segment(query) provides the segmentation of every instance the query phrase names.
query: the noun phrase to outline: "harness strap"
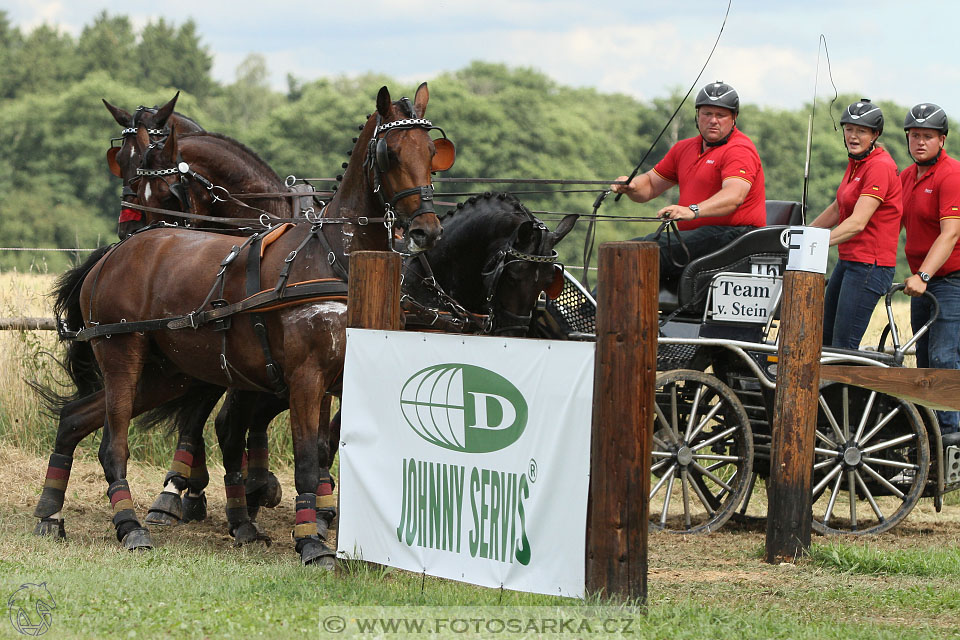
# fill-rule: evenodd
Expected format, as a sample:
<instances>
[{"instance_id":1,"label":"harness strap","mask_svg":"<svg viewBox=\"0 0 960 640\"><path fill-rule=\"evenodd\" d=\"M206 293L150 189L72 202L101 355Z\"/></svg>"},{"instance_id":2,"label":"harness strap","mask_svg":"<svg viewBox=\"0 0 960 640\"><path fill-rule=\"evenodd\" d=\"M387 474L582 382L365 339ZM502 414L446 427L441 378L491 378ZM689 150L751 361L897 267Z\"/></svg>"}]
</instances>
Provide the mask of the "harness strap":
<instances>
[{"instance_id":1,"label":"harness strap","mask_svg":"<svg viewBox=\"0 0 960 640\"><path fill-rule=\"evenodd\" d=\"M250 319L253 330L259 340L264 356L266 364L266 371L268 379L275 392L279 395L286 395L287 389L280 365L273 359L270 347L268 334L262 313L255 311L250 313ZM263 238L258 234L250 245L248 256L246 274L246 292L247 296L255 295L260 289L261 276L260 271L260 244Z\"/></svg>"},{"instance_id":2,"label":"harness strap","mask_svg":"<svg viewBox=\"0 0 960 640\"><path fill-rule=\"evenodd\" d=\"M162 330L176 330L190 327L197 328L210 322L236 314L256 310L260 310L277 301L279 297L273 289L262 291L239 302L225 306L196 313L167 318L105 324L85 328L78 332L75 339L79 341L85 341L106 335ZM314 300L327 299L345 300L347 296L347 284L340 280L329 279L291 284L285 289L284 300L288 303L303 303Z\"/></svg>"}]
</instances>

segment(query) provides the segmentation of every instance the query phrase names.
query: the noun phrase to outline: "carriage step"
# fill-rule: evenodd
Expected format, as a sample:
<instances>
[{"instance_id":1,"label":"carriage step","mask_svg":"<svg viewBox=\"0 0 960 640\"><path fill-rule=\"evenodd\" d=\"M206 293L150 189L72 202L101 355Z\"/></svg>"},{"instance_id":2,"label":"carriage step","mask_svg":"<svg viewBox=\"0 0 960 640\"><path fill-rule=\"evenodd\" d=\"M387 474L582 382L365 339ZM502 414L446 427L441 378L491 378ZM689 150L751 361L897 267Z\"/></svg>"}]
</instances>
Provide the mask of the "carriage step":
<instances>
[{"instance_id":1,"label":"carriage step","mask_svg":"<svg viewBox=\"0 0 960 640\"><path fill-rule=\"evenodd\" d=\"M960 483L960 447L956 446L947 446L944 458L945 484Z\"/></svg>"}]
</instances>

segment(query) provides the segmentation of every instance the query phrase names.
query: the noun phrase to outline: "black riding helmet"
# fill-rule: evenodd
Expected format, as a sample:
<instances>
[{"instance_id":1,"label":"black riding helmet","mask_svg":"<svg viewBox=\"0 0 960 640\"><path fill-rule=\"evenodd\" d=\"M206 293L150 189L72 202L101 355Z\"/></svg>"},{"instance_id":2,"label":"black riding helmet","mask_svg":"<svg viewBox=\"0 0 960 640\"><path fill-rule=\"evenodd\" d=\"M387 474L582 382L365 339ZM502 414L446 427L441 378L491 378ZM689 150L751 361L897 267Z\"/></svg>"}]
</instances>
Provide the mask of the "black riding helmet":
<instances>
[{"instance_id":1,"label":"black riding helmet","mask_svg":"<svg viewBox=\"0 0 960 640\"><path fill-rule=\"evenodd\" d=\"M860 101L850 104L844 112L840 120L841 125L846 124L858 125L869 128L877 132L877 138L883 133L883 115L881 109L871 103L869 99L863 98ZM848 157L854 160L859 161L864 159L874 150L876 140L866 151L860 154L853 154L848 151Z\"/></svg>"},{"instance_id":2,"label":"black riding helmet","mask_svg":"<svg viewBox=\"0 0 960 640\"><path fill-rule=\"evenodd\" d=\"M695 105L697 108L710 105L723 107L732 110L735 116L738 115L740 101L737 92L729 85L721 81L718 81L707 85L702 88L697 95Z\"/></svg>"},{"instance_id":3,"label":"black riding helmet","mask_svg":"<svg viewBox=\"0 0 960 640\"><path fill-rule=\"evenodd\" d=\"M841 125L846 124L860 125L877 131L878 135L882 134L883 130L883 115L881 109L877 106L872 104L869 99L863 98L860 101L850 104L841 117L840 121Z\"/></svg>"},{"instance_id":4,"label":"black riding helmet","mask_svg":"<svg viewBox=\"0 0 960 640\"><path fill-rule=\"evenodd\" d=\"M937 130L943 135L947 135L948 131L948 122L947 117L942 108L935 104L931 103L922 103L916 105L910 109L905 118L904 123L904 132L912 128L927 128Z\"/></svg>"},{"instance_id":5,"label":"black riding helmet","mask_svg":"<svg viewBox=\"0 0 960 640\"><path fill-rule=\"evenodd\" d=\"M946 115L942 108L932 103L921 103L910 109L905 118L904 129L907 135L909 147L909 128L926 128L939 131L941 135L947 136L948 130L948 123ZM942 147L935 156L925 161L914 160L918 166L931 166L939 160L942 154Z\"/></svg>"}]
</instances>

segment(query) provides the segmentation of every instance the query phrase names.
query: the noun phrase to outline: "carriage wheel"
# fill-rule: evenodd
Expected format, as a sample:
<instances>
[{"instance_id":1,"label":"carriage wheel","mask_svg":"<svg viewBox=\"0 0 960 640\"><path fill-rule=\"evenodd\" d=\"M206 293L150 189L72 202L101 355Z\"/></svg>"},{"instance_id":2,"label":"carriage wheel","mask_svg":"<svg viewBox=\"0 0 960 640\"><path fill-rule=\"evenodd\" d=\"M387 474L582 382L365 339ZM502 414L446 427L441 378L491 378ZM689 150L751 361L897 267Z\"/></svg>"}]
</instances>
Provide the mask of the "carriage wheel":
<instances>
[{"instance_id":1,"label":"carriage wheel","mask_svg":"<svg viewBox=\"0 0 960 640\"><path fill-rule=\"evenodd\" d=\"M930 464L928 439L920 414L913 404L882 393L834 382L822 387L819 399L813 480L813 529L822 534L876 534L890 529L910 512L922 495Z\"/></svg>"},{"instance_id":2,"label":"carriage wheel","mask_svg":"<svg viewBox=\"0 0 960 640\"><path fill-rule=\"evenodd\" d=\"M741 403L729 387L713 376L694 370L675 370L657 374L650 502L650 524L651 528L680 533L708 533L715 530L728 520L747 492L751 475L753 455L752 434L748 417Z\"/></svg>"}]
</instances>

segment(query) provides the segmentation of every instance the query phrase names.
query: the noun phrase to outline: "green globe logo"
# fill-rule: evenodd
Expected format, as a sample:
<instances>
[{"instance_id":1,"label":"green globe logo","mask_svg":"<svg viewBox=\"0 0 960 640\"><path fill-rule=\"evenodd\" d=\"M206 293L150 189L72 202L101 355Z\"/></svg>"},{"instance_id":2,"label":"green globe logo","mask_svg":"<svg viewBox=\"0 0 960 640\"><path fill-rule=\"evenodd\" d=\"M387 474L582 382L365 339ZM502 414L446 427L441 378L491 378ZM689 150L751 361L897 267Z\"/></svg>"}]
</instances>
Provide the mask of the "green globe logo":
<instances>
[{"instance_id":1,"label":"green globe logo","mask_svg":"<svg viewBox=\"0 0 960 640\"><path fill-rule=\"evenodd\" d=\"M431 366L421 370L408 379L401 390L400 403L403 416L415 433L428 442L450 450L473 453L485 453L503 449L517 441L525 429L528 415L527 403L517 388L499 374L477 366L450 363Z\"/></svg>"}]
</instances>

